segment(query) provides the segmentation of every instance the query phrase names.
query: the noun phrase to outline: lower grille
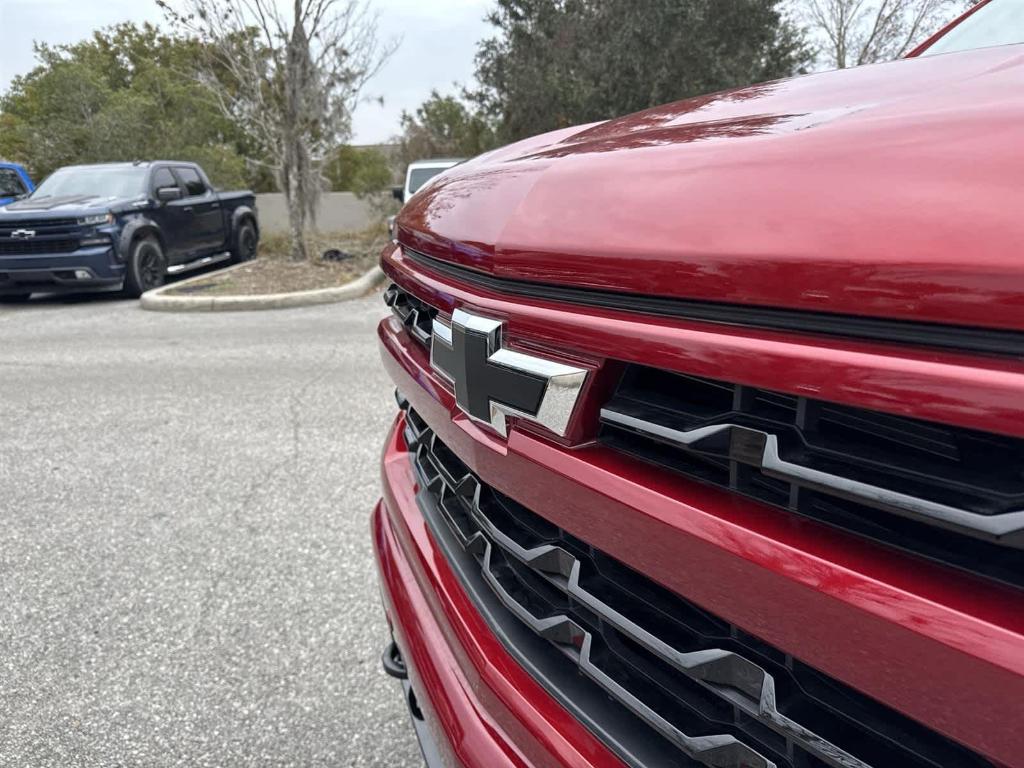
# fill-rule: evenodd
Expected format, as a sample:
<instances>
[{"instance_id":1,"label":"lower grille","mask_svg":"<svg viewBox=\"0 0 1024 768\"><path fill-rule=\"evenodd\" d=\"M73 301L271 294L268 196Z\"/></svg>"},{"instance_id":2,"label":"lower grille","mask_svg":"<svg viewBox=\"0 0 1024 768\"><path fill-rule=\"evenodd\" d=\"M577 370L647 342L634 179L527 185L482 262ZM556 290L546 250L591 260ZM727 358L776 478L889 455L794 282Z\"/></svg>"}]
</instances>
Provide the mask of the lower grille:
<instances>
[{"instance_id":1,"label":"lower grille","mask_svg":"<svg viewBox=\"0 0 1024 768\"><path fill-rule=\"evenodd\" d=\"M10 240L6 241L0 240L0 255L35 255L55 253L71 253L79 248L79 240L69 239L34 240Z\"/></svg>"},{"instance_id":2,"label":"lower grille","mask_svg":"<svg viewBox=\"0 0 1024 768\"><path fill-rule=\"evenodd\" d=\"M690 603L588 545L480 482L406 404L406 438L422 488L418 500L432 531L483 613L511 653L560 701L630 765L713 766L717 768L920 768L992 766L989 762Z\"/></svg>"}]
</instances>

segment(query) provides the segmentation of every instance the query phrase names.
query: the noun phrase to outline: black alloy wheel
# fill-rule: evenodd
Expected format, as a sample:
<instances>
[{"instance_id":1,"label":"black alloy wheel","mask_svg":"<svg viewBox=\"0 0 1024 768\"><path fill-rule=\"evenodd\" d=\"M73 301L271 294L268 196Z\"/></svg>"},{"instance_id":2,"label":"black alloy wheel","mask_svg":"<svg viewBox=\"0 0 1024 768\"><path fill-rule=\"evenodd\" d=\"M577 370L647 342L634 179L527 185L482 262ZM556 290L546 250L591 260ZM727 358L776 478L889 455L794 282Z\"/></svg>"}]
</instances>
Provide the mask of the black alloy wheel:
<instances>
[{"instance_id":1,"label":"black alloy wheel","mask_svg":"<svg viewBox=\"0 0 1024 768\"><path fill-rule=\"evenodd\" d=\"M258 246L258 235L255 227L251 221L246 220L239 227L236 237L235 247L232 252L232 262L237 263L249 261L256 257Z\"/></svg>"},{"instance_id":2,"label":"black alloy wheel","mask_svg":"<svg viewBox=\"0 0 1024 768\"><path fill-rule=\"evenodd\" d=\"M125 294L136 299L147 291L162 286L165 280L167 263L162 249L158 240L153 237L145 237L136 241L132 247L125 282Z\"/></svg>"}]
</instances>

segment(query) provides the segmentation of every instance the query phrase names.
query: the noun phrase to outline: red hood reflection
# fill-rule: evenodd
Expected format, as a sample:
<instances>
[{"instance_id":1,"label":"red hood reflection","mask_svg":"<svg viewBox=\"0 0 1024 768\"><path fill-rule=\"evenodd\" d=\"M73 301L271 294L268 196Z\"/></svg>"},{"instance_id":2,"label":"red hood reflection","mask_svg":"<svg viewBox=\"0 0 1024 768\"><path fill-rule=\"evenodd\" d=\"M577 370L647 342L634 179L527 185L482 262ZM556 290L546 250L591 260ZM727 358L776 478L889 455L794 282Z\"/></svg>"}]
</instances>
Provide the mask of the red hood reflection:
<instances>
[{"instance_id":1,"label":"red hood reflection","mask_svg":"<svg viewBox=\"0 0 1024 768\"><path fill-rule=\"evenodd\" d=\"M819 74L691 99L603 123L546 134L484 155L445 174L412 199L399 217L400 240L417 250L500 276L655 295L983 326L1024 328L1024 213L1024 46L1009 46Z\"/></svg>"}]
</instances>

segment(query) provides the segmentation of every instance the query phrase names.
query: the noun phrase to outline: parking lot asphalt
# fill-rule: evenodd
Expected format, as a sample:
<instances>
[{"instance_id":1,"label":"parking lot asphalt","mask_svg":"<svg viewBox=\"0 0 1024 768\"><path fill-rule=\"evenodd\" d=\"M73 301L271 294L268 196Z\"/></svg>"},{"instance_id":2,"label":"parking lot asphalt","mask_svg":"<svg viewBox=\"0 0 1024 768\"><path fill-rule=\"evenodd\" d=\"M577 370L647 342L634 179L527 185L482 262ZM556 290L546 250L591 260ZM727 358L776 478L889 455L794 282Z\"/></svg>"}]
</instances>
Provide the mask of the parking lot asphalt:
<instances>
[{"instance_id":1,"label":"parking lot asphalt","mask_svg":"<svg viewBox=\"0 0 1024 768\"><path fill-rule=\"evenodd\" d=\"M385 311L378 295L354 302L277 312L170 314L144 312L133 302L119 299L51 300L0 309L0 766L421 766L398 685L380 672L379 655L387 641L368 531L369 512L379 493L378 454L395 405L377 356L374 327Z\"/></svg>"}]
</instances>

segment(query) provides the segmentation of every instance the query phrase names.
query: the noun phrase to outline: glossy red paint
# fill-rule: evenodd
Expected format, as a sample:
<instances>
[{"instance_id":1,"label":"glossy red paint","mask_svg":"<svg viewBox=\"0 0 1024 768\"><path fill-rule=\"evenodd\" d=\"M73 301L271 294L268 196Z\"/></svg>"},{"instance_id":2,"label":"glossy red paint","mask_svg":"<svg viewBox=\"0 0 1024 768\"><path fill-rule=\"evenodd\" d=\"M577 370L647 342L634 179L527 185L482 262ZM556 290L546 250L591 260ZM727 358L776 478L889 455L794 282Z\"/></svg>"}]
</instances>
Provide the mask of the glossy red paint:
<instances>
[{"instance_id":1,"label":"glossy red paint","mask_svg":"<svg viewBox=\"0 0 1024 768\"><path fill-rule=\"evenodd\" d=\"M506 445L456 410L453 396L430 371L426 353L389 317L378 327L384 365L400 390L451 449L487 483L690 600L829 674L1007 766L1024 766L1024 730L1006 725L1024 699L1024 595L874 546L862 540L664 472L592 444L570 448L513 427ZM424 533L422 545L430 543L416 512L407 511L407 524ZM492 642L485 627L482 639L471 632L459 642ZM408 511L412 499L387 503Z\"/></svg>"},{"instance_id":2,"label":"glossy red paint","mask_svg":"<svg viewBox=\"0 0 1024 768\"><path fill-rule=\"evenodd\" d=\"M454 168L411 199L398 218L399 241L422 252L501 276L654 295L977 326L1024 329L1024 218L1017 203L1024 174L1021 128L1024 123L1024 44L905 60L783 80L683 101L603 123L555 132L493 152Z\"/></svg>"},{"instance_id":3,"label":"glossy red paint","mask_svg":"<svg viewBox=\"0 0 1024 768\"><path fill-rule=\"evenodd\" d=\"M692 99L619 119L535 137L457 166L412 198L397 221L404 247L498 277L650 295L1024 331L1024 220L1015 204L1024 174L1024 46L1007 46L826 73ZM507 441L459 412L449 387L431 371L428 353L391 317L381 322L379 337L385 369L422 418L484 482L708 611L1008 768L1024 768L1024 592L955 571L642 463L594 442L598 411L628 362L1024 438L1024 361L705 323L517 297L436 271L392 245L381 256L390 279L446 314L459 307L505 321L505 345L587 368L589 378L565 439L511 418ZM384 452L384 499L372 522L387 609L416 687L453 765L612 766L619 762L514 662L477 613L435 545L415 501L416 485L400 431L391 432Z\"/></svg>"},{"instance_id":4,"label":"glossy red paint","mask_svg":"<svg viewBox=\"0 0 1024 768\"><path fill-rule=\"evenodd\" d=\"M393 430L384 449L384 500L373 513L372 530L387 610L420 703L450 764L469 768L526 767L621 768L622 763L571 717L511 659L477 613L430 536L415 501L416 486L407 449L399 431Z\"/></svg>"},{"instance_id":5,"label":"glossy red paint","mask_svg":"<svg viewBox=\"0 0 1024 768\"><path fill-rule=\"evenodd\" d=\"M981 357L773 332L757 332L717 325L563 305L504 296L443 278L415 265L396 247L389 247L382 256L382 266L391 279L445 312L458 305L507 321L510 344L541 349L547 356L594 366L608 359L632 362L888 412L1024 437L1024 411L1021 407L1021 394L1024 390L1024 363L1016 360ZM577 440L587 437L583 429L570 433Z\"/></svg>"}]
</instances>

